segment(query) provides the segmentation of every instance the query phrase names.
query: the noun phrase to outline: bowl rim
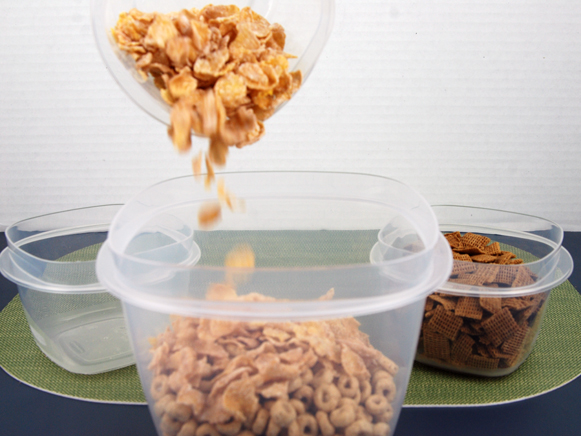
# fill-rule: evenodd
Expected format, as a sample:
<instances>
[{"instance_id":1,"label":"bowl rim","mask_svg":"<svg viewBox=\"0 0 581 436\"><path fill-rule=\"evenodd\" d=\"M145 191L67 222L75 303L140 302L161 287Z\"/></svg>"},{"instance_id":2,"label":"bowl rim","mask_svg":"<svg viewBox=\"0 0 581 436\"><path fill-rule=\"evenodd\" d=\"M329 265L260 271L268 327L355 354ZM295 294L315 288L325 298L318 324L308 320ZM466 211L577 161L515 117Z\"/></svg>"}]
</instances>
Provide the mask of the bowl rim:
<instances>
[{"instance_id":1,"label":"bowl rim","mask_svg":"<svg viewBox=\"0 0 581 436\"><path fill-rule=\"evenodd\" d=\"M261 302L237 301L219 301L160 296L155 294L141 292L123 281L115 267L115 262L107 240L103 245L98 255L97 272L99 279L110 293L121 300L125 304L160 313L226 320L257 321L277 320L282 321L301 321L342 318L352 316L362 316L396 309L410 305L419 301L423 302L427 296L443 284L447 279L452 267L452 254L447 248L447 241L440 234L436 249L442 254L435 257L428 279L414 286L398 292L381 296L330 300L308 300Z\"/></svg>"},{"instance_id":2,"label":"bowl rim","mask_svg":"<svg viewBox=\"0 0 581 436\"><path fill-rule=\"evenodd\" d=\"M117 247L111 239L115 234L124 209L129 207L143 195L157 187L177 181L191 179L192 175L179 176L160 181L143 189L123 205L111 222L108 238L109 248L115 256L120 259L144 265L149 265L155 267L163 267L178 270L188 270L195 268L209 270L238 272L242 273L248 272L249 268L237 267L211 266L204 266L188 264L175 264L145 259L128 254L124 252L125 248ZM438 227L437 218L430 205L420 192L411 186L399 180L393 178L372 174L358 172L324 171L269 170L263 171L236 171L216 173L216 176L234 176L280 174L287 174L302 175L300 174L363 176L369 178L374 178L395 183L409 190L426 208L426 212L430 213L430 220ZM408 262L432 253L439 240L436 233L429 243L424 245L424 249L398 259L374 263L379 266L392 265ZM359 263L346 265L302 267L298 269L305 271L314 271L364 267L371 268L375 266L369 263ZM294 268L258 267L249 269L255 272L266 271L288 271ZM150 215L155 216L156 212Z\"/></svg>"},{"instance_id":3,"label":"bowl rim","mask_svg":"<svg viewBox=\"0 0 581 436\"><path fill-rule=\"evenodd\" d=\"M106 292L105 288L97 281L81 285L71 285L46 282L32 276L22 267L22 263L35 262L40 263L46 266L52 265L62 267L68 264L76 266L96 264L96 260L68 262L52 260L32 254L20 248L29 243L58 236L78 234L79 230L100 229L108 229L111 222L96 222L90 225L72 226L41 232L21 239L15 240L11 234L13 229L24 223L39 219L87 210L110 208L119 210L124 204L110 203L108 204L96 205L69 209L37 215L19 220L8 226L5 231L7 246L0 254L0 273L17 285L45 292L73 294ZM8 264L17 269L18 273L14 273L3 267ZM14 263L13 256L19 257L19 264Z\"/></svg>"},{"instance_id":4,"label":"bowl rim","mask_svg":"<svg viewBox=\"0 0 581 436\"><path fill-rule=\"evenodd\" d=\"M166 125L170 125L170 112L171 106L161 100L154 105L148 104L153 101L153 97L146 92L133 73L127 69L115 51L115 47L111 43L111 36L105 24L105 6L109 0L90 0L91 22L93 37L101 58L108 71L121 90L125 93L136 106L153 118ZM317 30L303 52L297 60L297 65L292 71L297 71L302 58L313 53L317 55L315 60L303 73L303 85L312 72L331 35L335 20L336 10L335 0L319 0L321 4L321 15L319 19ZM276 112L286 105L287 101L277 107ZM318 44L312 44L318 39ZM324 16L328 19L323 20Z\"/></svg>"},{"instance_id":5,"label":"bowl rim","mask_svg":"<svg viewBox=\"0 0 581 436\"><path fill-rule=\"evenodd\" d=\"M498 212L504 214L530 218L547 223L558 229L559 237L554 241L538 235L525 239L538 240L553 248L549 253L535 261L514 265L497 265L507 270L517 270L525 266L541 265L557 257L552 268L538 281L530 285L510 288L495 288L457 283L448 281L437 290L446 293L457 296L488 297L498 297L505 298L530 295L547 291L566 281L573 271L573 260L570 254L562 245L564 234L562 227L552 220L534 215L500 209L458 204L434 204L432 207L436 216L439 208L450 208L480 211ZM440 229L446 226L453 226L453 223L445 223L439 222ZM502 230L501 228L491 226L489 230ZM467 262L459 260L454 261L462 264ZM465 224L457 223L458 227Z\"/></svg>"},{"instance_id":6,"label":"bowl rim","mask_svg":"<svg viewBox=\"0 0 581 436\"><path fill-rule=\"evenodd\" d=\"M396 179L364 173L320 171L244 171L219 174L241 176L250 175L264 177L274 174L290 174L296 177L309 174L319 177L347 176L364 177L368 180L381 180L404 188L406 195L414 194L413 201L419 207L428 224L423 226L423 235L428 234L433 241L427 241L424 250L403 258L373 263L362 263L333 266L271 268L236 268L220 266L205 266L162 262L138 258L124 253L126 247L140 227L150 216L156 216L165 205L153 207L151 215L139 212L124 222L123 207L112 222L108 239L101 249L97 259L97 274L99 279L112 294L135 305L169 313L194 312L200 316L223 317L227 319L233 316L243 319L255 319L259 311L255 310L249 312L249 308L260 307L260 317L266 319L277 319L287 314L294 319L309 319L322 316L327 313L329 317L350 316L354 313L367 314L405 305L425 297L448 279L452 266L452 254L447 242L438 230L437 220L428 202L414 188ZM164 276L180 273L213 272L243 273L250 272L255 274L268 273L309 272L324 273L342 270L363 271L379 276L403 262L427 254L430 258L427 264L428 273L419 280L402 281L401 289L380 296L348 298L322 302L318 300L273 302L225 302L162 296L140 290L140 284L125 276L118 266L126 262L133 265L159 267ZM194 177L188 175L161 181L143 190L126 203L124 209L143 202L143 194L165 183L190 180ZM385 202L397 212L410 219L417 229L421 228L417 218L411 218L403 209ZM120 236L119 246L115 248L113 239L117 232L124 232L128 228L132 229L128 234ZM181 203L172 199L169 208Z\"/></svg>"}]
</instances>

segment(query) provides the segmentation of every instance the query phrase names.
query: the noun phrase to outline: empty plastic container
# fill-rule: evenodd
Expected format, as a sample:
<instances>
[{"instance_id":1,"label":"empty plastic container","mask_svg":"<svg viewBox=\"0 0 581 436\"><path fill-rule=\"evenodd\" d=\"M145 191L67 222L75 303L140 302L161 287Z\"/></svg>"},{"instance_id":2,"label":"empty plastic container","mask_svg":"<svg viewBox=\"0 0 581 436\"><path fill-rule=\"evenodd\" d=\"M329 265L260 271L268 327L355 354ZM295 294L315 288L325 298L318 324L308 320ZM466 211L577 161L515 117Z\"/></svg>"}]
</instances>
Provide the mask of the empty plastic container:
<instances>
[{"instance_id":1,"label":"empty plastic container","mask_svg":"<svg viewBox=\"0 0 581 436\"><path fill-rule=\"evenodd\" d=\"M490 239L482 253L470 248L472 256L483 254L483 259L491 262L493 257L486 259L487 253L496 252L496 256L502 256L503 251L513 253L515 259L522 259L522 264L477 263L467 260L455 259L451 277L437 292L428 298L416 360L429 365L457 372L493 377L507 375L518 369L534 348L549 301L551 290L566 280L573 271L573 261L566 249L562 247L563 231L558 224L542 218L513 212L465 206L433 206L443 233L475 234ZM458 252L467 252L459 247ZM505 254L509 262L511 255Z\"/></svg>"},{"instance_id":2,"label":"empty plastic container","mask_svg":"<svg viewBox=\"0 0 581 436\"><path fill-rule=\"evenodd\" d=\"M38 346L50 360L70 372L84 374L101 373L133 364L134 360L127 333L120 301L108 293L98 281L95 271L95 260L101 244L105 241L111 220L120 207L119 205L107 205L66 211L23 220L12 225L5 232L9 246L0 254L0 272L17 285L21 302L33 336Z\"/></svg>"},{"instance_id":3,"label":"empty plastic container","mask_svg":"<svg viewBox=\"0 0 581 436\"><path fill-rule=\"evenodd\" d=\"M336 434L349 434L361 426L387 436L395 429L411 372L426 296L444 282L451 272L451 253L429 205L416 191L395 180L369 175L305 172L223 173L224 182L244 204L243 211L231 212L225 208L221 221L211 230L199 228L197 218L201 206L214 197L191 177L177 178L150 187L129 201L116 217L97 261L97 275L107 289L122 300L144 392L159 435L185 433L204 426L201 431L244 431L259 435L265 431L312 432L319 426L332 425ZM144 258L135 250L148 245L163 256ZM252 252L254 262L230 262L241 246L248 260ZM385 236L403 228L402 239ZM187 252L200 250L196 262Z\"/></svg>"}]
</instances>

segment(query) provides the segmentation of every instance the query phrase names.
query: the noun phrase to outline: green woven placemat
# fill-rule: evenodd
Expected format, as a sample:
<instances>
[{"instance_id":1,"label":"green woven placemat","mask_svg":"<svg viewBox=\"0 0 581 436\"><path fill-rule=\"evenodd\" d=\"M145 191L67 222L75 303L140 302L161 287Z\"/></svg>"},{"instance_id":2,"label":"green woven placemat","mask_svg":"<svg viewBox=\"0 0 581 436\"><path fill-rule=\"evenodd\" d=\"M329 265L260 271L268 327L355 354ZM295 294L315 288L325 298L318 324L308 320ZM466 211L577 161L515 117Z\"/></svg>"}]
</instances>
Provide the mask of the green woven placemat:
<instances>
[{"instance_id":1,"label":"green woven placemat","mask_svg":"<svg viewBox=\"0 0 581 436\"><path fill-rule=\"evenodd\" d=\"M3 310L0 314L0 365L7 373L24 383L42 390L69 397L86 400L101 402L126 403L145 403L145 399L135 365L106 373L91 375L84 375L71 373L63 369L48 359L36 345L25 317L20 299L17 295Z\"/></svg>"},{"instance_id":2,"label":"green woven placemat","mask_svg":"<svg viewBox=\"0 0 581 436\"><path fill-rule=\"evenodd\" d=\"M416 363L413 369L404 406L445 406L494 404L519 400L547 392L569 382L581 374L581 296L568 281L552 291L541 332L532 353L516 372L507 376L493 379L459 375L440 370ZM31 334L18 295L0 313L0 366L8 373L20 381L43 390L70 397L101 402L141 403L145 401L135 366L96 375L81 375L69 373L52 362L38 349Z\"/></svg>"},{"instance_id":3,"label":"green woven placemat","mask_svg":"<svg viewBox=\"0 0 581 436\"><path fill-rule=\"evenodd\" d=\"M0 365L7 373L24 383L42 390L64 396L92 401L122 403L145 403L145 398L143 394L135 365L106 373L94 375L85 375L70 373L49 360L37 346L31 333L19 296L16 296L0 313ZM77 250L58 259L63 262L94 260L102 244L98 243ZM59 300L59 307L50 307L54 311L70 311L75 309L79 301L74 295L68 296L64 295ZM62 270L53 267L49 264L42 277L50 276L52 280L59 280ZM95 304L113 299L111 295L103 293L92 294ZM83 269L77 272L82 275L82 280L88 280L87 271ZM67 277L67 282L74 283L76 278ZM85 297L82 304L88 304ZM41 304L50 304L50 300Z\"/></svg>"},{"instance_id":4,"label":"green woven placemat","mask_svg":"<svg viewBox=\"0 0 581 436\"><path fill-rule=\"evenodd\" d=\"M460 375L440 370L416 363L413 369L404 406L450 406L495 404L519 400L547 392L571 381L581 374L581 296L568 281L552 290L541 332L532 353L519 369L511 375L494 379ZM69 373L45 357L35 344L18 295L0 313L0 367L17 379L34 387L61 395L85 400L103 402L144 404L145 400L135 366L96 375L81 375ZM351 241L343 246L353 253L354 245ZM374 240L366 235L364 239L370 243ZM361 250L369 250L364 242Z\"/></svg>"}]
</instances>

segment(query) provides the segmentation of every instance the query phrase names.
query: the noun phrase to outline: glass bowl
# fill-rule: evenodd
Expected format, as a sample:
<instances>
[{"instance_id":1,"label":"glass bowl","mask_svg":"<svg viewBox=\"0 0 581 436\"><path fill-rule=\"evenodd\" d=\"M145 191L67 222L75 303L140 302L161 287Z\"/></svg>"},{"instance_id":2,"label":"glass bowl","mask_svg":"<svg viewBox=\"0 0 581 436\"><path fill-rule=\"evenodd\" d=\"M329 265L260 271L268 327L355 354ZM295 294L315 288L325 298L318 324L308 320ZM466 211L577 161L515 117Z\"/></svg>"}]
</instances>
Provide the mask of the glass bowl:
<instances>
[{"instance_id":1,"label":"glass bowl","mask_svg":"<svg viewBox=\"0 0 581 436\"><path fill-rule=\"evenodd\" d=\"M122 89L137 105L154 118L169 126L170 106L161 98L160 93L151 79L144 82L135 69L135 64L132 58L119 50L111 34L111 29L115 26L120 13L135 8L143 12L160 12L165 13L194 8L200 9L208 4L234 4L241 8L248 6L272 23L280 23L287 33L285 51L297 57L289 60L289 71L301 71L303 75L303 83L309 76L318 60L332 30L335 12L334 0L250 0L246 1L232 0L210 2L206 0L170 0L91 0L91 7L93 30L97 46L107 68ZM285 104L278 106L277 111L281 108Z\"/></svg>"}]
</instances>

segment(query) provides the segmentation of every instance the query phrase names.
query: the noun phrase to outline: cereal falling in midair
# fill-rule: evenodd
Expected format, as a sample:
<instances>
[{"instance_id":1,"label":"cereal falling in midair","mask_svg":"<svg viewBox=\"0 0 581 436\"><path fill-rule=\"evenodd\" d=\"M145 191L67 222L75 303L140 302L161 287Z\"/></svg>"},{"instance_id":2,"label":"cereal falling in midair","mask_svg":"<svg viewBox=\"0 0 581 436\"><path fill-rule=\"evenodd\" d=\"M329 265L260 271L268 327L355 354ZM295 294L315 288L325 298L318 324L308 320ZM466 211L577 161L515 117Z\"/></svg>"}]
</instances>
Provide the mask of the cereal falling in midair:
<instances>
[{"instance_id":1,"label":"cereal falling in midair","mask_svg":"<svg viewBox=\"0 0 581 436\"><path fill-rule=\"evenodd\" d=\"M288 59L295 56L284 52L286 34L281 24L271 23L248 7L241 9L234 5L208 5L200 10L193 8L165 14L156 12L145 13L135 9L121 13L112 34L119 48L134 58L137 71L144 80L152 78L164 101L171 106L169 135L177 151L186 152L191 150L191 134L209 138L209 148L203 161L199 154L192 159L193 176L198 180L205 162L207 172L205 187L210 189L214 180L214 166L223 167L226 163L229 147L241 148L254 143L265 135L264 121L270 117L281 104L289 100L303 83L301 71L289 72ZM219 222L221 214L214 205L206 205L200 212L199 226L207 230ZM222 189L218 194L220 202L233 211L233 196Z\"/></svg>"}]
</instances>

